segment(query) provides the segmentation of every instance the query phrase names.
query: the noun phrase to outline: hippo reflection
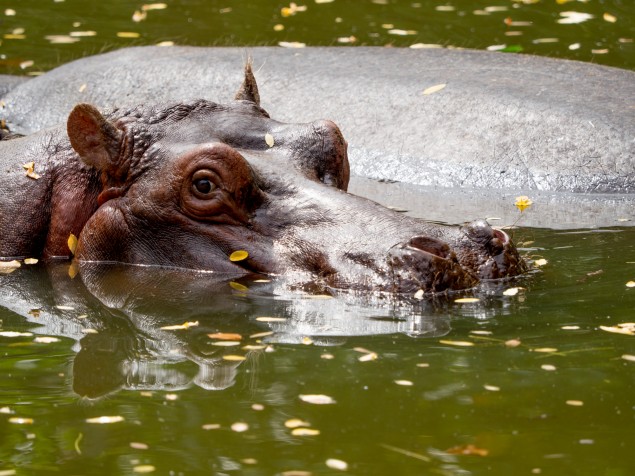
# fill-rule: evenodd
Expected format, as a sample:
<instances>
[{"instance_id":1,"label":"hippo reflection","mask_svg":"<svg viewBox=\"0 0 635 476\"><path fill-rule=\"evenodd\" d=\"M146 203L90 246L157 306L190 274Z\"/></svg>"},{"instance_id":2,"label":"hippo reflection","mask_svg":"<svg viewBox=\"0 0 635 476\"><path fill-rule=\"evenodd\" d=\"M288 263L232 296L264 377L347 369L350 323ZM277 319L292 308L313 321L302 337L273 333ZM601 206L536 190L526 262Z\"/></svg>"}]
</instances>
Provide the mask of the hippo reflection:
<instances>
[{"instance_id":1,"label":"hippo reflection","mask_svg":"<svg viewBox=\"0 0 635 476\"><path fill-rule=\"evenodd\" d=\"M525 271L525 265L508 236L481 220L462 227L442 226L407 217L362 198L346 193L349 177L347 145L338 127L328 120L305 124L285 124L271 119L259 105L258 88L248 64L244 81L233 103L222 105L203 100L167 105L140 106L115 112L108 120L87 103L76 106L67 120L68 139L60 128L2 142L2 166L11 171L2 178L5 197L0 204L0 257L42 256L46 258L69 255L66 242L71 232L79 237L75 257L80 261L117 262L208 270L234 275L255 274L283 275L293 287L329 288L400 293L439 292L469 288L484 280L514 276ZM31 160L40 179L26 177L20 167ZM229 259L234 251L247 251L247 258L235 262Z\"/></svg>"}]
</instances>

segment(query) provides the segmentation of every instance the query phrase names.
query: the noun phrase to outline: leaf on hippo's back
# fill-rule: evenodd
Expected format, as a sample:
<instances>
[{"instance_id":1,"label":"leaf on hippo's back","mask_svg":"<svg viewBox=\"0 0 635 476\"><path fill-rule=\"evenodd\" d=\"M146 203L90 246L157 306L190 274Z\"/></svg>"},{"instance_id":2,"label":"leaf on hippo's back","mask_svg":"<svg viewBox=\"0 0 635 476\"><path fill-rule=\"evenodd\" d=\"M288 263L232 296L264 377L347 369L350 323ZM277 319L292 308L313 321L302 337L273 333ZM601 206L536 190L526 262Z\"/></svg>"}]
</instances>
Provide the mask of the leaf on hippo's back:
<instances>
[{"instance_id":1,"label":"leaf on hippo's back","mask_svg":"<svg viewBox=\"0 0 635 476\"><path fill-rule=\"evenodd\" d=\"M443 84L438 84L427 88L423 91L423 95L430 95L439 91L440 91L445 88L447 84L445 83L441 83Z\"/></svg>"},{"instance_id":2,"label":"leaf on hippo's back","mask_svg":"<svg viewBox=\"0 0 635 476\"><path fill-rule=\"evenodd\" d=\"M265 136L265 140L266 144L270 147L273 147L275 142L274 139L274 138L270 133L266 133Z\"/></svg>"},{"instance_id":3,"label":"leaf on hippo's back","mask_svg":"<svg viewBox=\"0 0 635 476\"><path fill-rule=\"evenodd\" d=\"M71 233L68 238L67 243L69 249L71 253L72 255L73 253L74 256L78 241L76 236L72 233Z\"/></svg>"},{"instance_id":4,"label":"leaf on hippo's back","mask_svg":"<svg viewBox=\"0 0 635 476\"><path fill-rule=\"evenodd\" d=\"M28 177L36 180L40 178L39 174L35 173L34 169L35 167L35 163L33 162L29 162L21 166L25 169L26 173L27 178Z\"/></svg>"},{"instance_id":5,"label":"leaf on hippo's back","mask_svg":"<svg viewBox=\"0 0 635 476\"><path fill-rule=\"evenodd\" d=\"M249 255L247 251L243 250L239 250L232 252L229 257L229 260L233 262L243 261L243 260L247 259Z\"/></svg>"},{"instance_id":6,"label":"leaf on hippo's back","mask_svg":"<svg viewBox=\"0 0 635 476\"><path fill-rule=\"evenodd\" d=\"M38 263L38 259L34 258L26 258L25 260L24 258L24 263L28 265L30 265Z\"/></svg>"},{"instance_id":7,"label":"leaf on hippo's back","mask_svg":"<svg viewBox=\"0 0 635 476\"><path fill-rule=\"evenodd\" d=\"M70 264L68 268L68 276L72 279L74 279L77 275L79 271L79 268L77 263L74 259Z\"/></svg>"}]
</instances>

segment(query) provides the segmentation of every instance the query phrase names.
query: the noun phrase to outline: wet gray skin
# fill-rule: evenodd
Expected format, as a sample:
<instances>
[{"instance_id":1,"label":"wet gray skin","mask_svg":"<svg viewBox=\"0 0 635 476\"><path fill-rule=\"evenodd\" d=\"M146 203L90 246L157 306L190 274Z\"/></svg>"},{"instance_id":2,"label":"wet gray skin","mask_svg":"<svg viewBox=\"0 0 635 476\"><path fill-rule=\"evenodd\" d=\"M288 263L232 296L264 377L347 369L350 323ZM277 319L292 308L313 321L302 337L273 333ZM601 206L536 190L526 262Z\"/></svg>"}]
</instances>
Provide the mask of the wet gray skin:
<instances>
[{"instance_id":1,"label":"wet gray skin","mask_svg":"<svg viewBox=\"0 0 635 476\"><path fill-rule=\"evenodd\" d=\"M472 287L480 281L518 275L527 269L507 235L480 221L461 227L441 226L401 215L371 201L346 193L349 177L346 141L335 124L327 120L304 124L285 124L271 119L258 104L257 88L248 68L247 78L237 97L242 98L225 106L203 100L164 106L142 106L118 111L107 121L92 105L78 105L70 114L67 127L70 144L58 128L23 138L3 141L2 164L13 170L33 159L42 178L35 181L17 172L2 186L10 192L0 207L0 229L6 238L0 246L0 255L7 257L31 255L49 257L67 254L66 241L71 232L80 237L75 256L80 261L118 262L209 270L236 275L254 273L281 275L295 288L330 288L398 293L435 293ZM249 257L238 262L228 259L237 250L247 251Z\"/></svg>"}]
</instances>

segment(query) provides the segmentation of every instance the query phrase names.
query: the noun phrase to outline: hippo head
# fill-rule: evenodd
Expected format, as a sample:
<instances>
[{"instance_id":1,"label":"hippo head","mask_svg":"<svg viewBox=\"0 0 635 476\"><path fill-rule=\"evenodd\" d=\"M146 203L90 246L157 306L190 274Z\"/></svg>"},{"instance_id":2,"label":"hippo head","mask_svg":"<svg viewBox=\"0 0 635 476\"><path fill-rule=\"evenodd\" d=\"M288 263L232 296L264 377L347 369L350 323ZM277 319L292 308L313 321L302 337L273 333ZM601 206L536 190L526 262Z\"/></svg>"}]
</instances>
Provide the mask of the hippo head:
<instances>
[{"instance_id":1,"label":"hippo head","mask_svg":"<svg viewBox=\"0 0 635 476\"><path fill-rule=\"evenodd\" d=\"M346 142L336 124L326 120L307 124L287 124L272 120L260 106L256 84L248 64L245 81L234 102L223 105L203 100L164 106L141 106L104 118L93 106L78 104L68 118L68 133L72 146L84 162L99 171L102 189L98 199L99 207L81 231L75 257L81 261L104 261L210 270L223 273L284 275L288 282L329 288L394 292L398 293L439 292L472 287L481 280L512 276L525 271L525 265L507 235L482 221L459 227L443 226L404 216L369 200L348 194L349 169ZM244 259L236 261L229 258L239 250Z\"/></svg>"}]
</instances>

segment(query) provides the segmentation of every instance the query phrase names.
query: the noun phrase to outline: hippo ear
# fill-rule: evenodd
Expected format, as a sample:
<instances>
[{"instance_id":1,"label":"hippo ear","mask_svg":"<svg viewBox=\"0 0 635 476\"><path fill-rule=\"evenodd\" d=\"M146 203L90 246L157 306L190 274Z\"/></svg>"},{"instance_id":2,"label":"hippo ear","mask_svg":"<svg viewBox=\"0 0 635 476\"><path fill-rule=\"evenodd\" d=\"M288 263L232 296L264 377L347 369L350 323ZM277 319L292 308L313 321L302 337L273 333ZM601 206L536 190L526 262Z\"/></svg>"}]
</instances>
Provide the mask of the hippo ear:
<instances>
[{"instance_id":1,"label":"hippo ear","mask_svg":"<svg viewBox=\"0 0 635 476\"><path fill-rule=\"evenodd\" d=\"M73 148L85 163L100 170L107 170L119 156L122 133L112 124L105 119L95 107L89 104L77 104L70 113L67 123L67 132Z\"/></svg>"},{"instance_id":2,"label":"hippo ear","mask_svg":"<svg viewBox=\"0 0 635 476\"><path fill-rule=\"evenodd\" d=\"M258 105L260 105L260 98L255 77L252 70L252 59L248 58L245 64L244 76L244 81L235 96L235 100L248 100L253 102Z\"/></svg>"}]
</instances>

